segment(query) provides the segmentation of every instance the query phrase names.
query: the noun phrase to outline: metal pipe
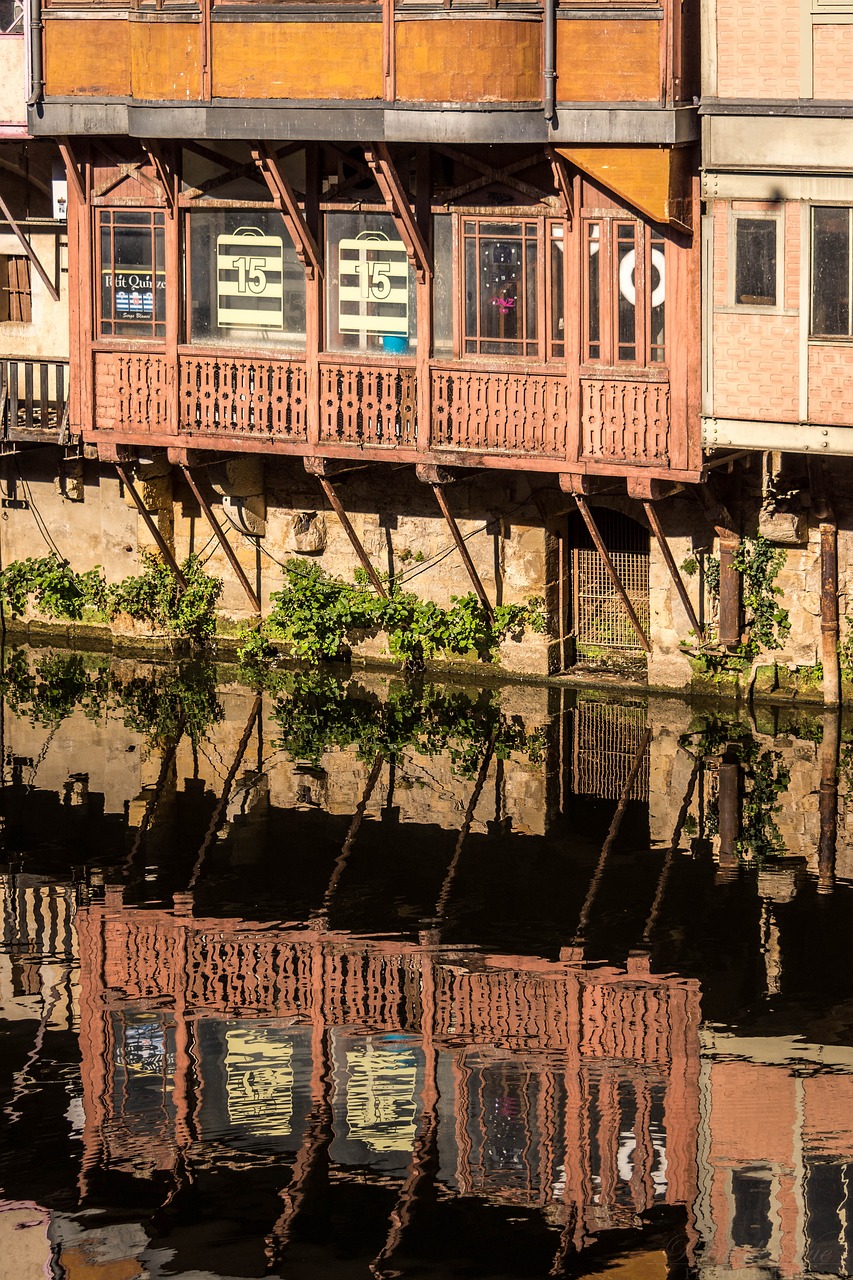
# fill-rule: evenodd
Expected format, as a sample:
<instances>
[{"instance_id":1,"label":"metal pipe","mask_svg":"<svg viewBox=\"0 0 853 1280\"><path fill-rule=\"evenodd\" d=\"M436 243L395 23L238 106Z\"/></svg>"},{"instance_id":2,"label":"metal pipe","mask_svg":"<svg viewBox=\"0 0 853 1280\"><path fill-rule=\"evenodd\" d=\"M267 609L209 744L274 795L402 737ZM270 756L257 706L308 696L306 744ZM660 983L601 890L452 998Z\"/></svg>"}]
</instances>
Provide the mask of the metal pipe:
<instances>
[{"instance_id":1,"label":"metal pipe","mask_svg":"<svg viewBox=\"0 0 853 1280\"><path fill-rule=\"evenodd\" d=\"M42 32L43 26L41 14L41 0L25 0L29 16L29 51L30 95L27 100L27 107L35 106L41 99L44 89L42 42Z\"/></svg>"},{"instance_id":2,"label":"metal pipe","mask_svg":"<svg viewBox=\"0 0 853 1280\"><path fill-rule=\"evenodd\" d=\"M821 547L821 632L824 705L835 707L841 704L841 683L839 649L838 565L837 550L837 526L833 517L829 515L820 523Z\"/></svg>"},{"instance_id":3,"label":"metal pipe","mask_svg":"<svg viewBox=\"0 0 853 1280\"><path fill-rule=\"evenodd\" d=\"M556 113L556 0L543 0L543 102L545 119L550 122L554 121Z\"/></svg>"},{"instance_id":4,"label":"metal pipe","mask_svg":"<svg viewBox=\"0 0 853 1280\"><path fill-rule=\"evenodd\" d=\"M741 613L741 576L735 564L735 558L739 545L739 540L730 538L720 541L719 608L719 639L721 646L732 647L739 644L741 635L740 619Z\"/></svg>"},{"instance_id":5,"label":"metal pipe","mask_svg":"<svg viewBox=\"0 0 853 1280\"><path fill-rule=\"evenodd\" d=\"M838 711L824 716L821 752L821 773L819 797L820 832L818 850L818 894L832 894L835 883L838 815L838 775L840 740L840 719Z\"/></svg>"}]
</instances>

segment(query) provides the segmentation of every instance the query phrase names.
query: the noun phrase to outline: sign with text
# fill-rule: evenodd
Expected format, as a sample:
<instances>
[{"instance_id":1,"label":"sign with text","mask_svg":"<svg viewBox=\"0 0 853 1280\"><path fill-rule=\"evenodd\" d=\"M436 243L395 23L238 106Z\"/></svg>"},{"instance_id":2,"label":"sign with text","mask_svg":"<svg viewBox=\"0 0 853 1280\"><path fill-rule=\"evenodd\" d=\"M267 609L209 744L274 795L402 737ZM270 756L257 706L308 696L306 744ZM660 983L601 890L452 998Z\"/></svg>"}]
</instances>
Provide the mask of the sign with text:
<instances>
[{"instance_id":1,"label":"sign with text","mask_svg":"<svg viewBox=\"0 0 853 1280\"><path fill-rule=\"evenodd\" d=\"M284 249L282 238L263 234L257 227L240 227L235 232L218 236L216 244L217 280L217 323L219 327L283 328L283 263Z\"/></svg>"},{"instance_id":2,"label":"sign with text","mask_svg":"<svg viewBox=\"0 0 853 1280\"><path fill-rule=\"evenodd\" d=\"M402 241L390 239L381 232L367 231L352 239L342 239L339 244L339 305L338 326L341 333L364 333L407 337L409 327L408 304L408 264L406 250Z\"/></svg>"},{"instance_id":3,"label":"sign with text","mask_svg":"<svg viewBox=\"0 0 853 1280\"><path fill-rule=\"evenodd\" d=\"M154 316L154 288L165 290L165 279L158 271L156 281L150 267L124 267L115 271L106 270L102 273L104 285L108 293L112 293L114 318L118 321L152 320Z\"/></svg>"}]
</instances>

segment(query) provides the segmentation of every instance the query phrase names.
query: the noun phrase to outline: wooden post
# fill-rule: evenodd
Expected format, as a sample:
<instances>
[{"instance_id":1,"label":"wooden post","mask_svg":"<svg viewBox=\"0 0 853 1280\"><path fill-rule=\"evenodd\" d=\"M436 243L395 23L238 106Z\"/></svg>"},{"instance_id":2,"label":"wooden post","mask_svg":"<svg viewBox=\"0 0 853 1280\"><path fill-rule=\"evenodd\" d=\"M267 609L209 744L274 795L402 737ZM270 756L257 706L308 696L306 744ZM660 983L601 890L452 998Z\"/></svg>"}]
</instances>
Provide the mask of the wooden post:
<instances>
[{"instance_id":1,"label":"wooden post","mask_svg":"<svg viewBox=\"0 0 853 1280\"><path fill-rule=\"evenodd\" d=\"M821 632L824 704L828 706L839 706L841 702L841 686L840 663L838 648L840 631L839 624L838 585L837 528L834 517L829 511L820 524L821 548Z\"/></svg>"},{"instance_id":2,"label":"wooden post","mask_svg":"<svg viewBox=\"0 0 853 1280\"><path fill-rule=\"evenodd\" d=\"M187 588L186 578L179 567L171 550L145 507L139 494L129 476L123 463L115 462L116 471L135 504L159 550L164 560L183 589Z\"/></svg>"},{"instance_id":3,"label":"wooden post","mask_svg":"<svg viewBox=\"0 0 853 1280\"><path fill-rule=\"evenodd\" d=\"M643 507L650 525L657 541L671 577L694 632L699 640L703 640L703 631L673 557L663 530L658 513L651 501L643 501Z\"/></svg>"},{"instance_id":4,"label":"wooden post","mask_svg":"<svg viewBox=\"0 0 853 1280\"><path fill-rule=\"evenodd\" d=\"M733 748L729 745L720 763L718 773L718 820L720 841L719 854L719 879L725 880L731 879L737 875L738 860L736 844L740 829L741 787L741 766L737 755Z\"/></svg>"},{"instance_id":5,"label":"wooden post","mask_svg":"<svg viewBox=\"0 0 853 1280\"><path fill-rule=\"evenodd\" d=\"M702 484L697 487L698 495L719 539L720 551L719 614L718 638L721 646L732 647L739 644L741 632L741 576L734 562L740 541L733 519L725 507L716 502L707 486Z\"/></svg>"},{"instance_id":6,"label":"wooden post","mask_svg":"<svg viewBox=\"0 0 853 1280\"><path fill-rule=\"evenodd\" d=\"M360 561L374 588L381 597L386 598L387 592L355 531L329 478L323 475L317 477L332 507L339 519Z\"/></svg>"},{"instance_id":7,"label":"wooden post","mask_svg":"<svg viewBox=\"0 0 853 1280\"><path fill-rule=\"evenodd\" d=\"M626 611L642 647L646 653L652 653L652 647L642 627L628 595L618 575L584 496L575 492L574 497L579 511L616 591Z\"/></svg>"},{"instance_id":8,"label":"wooden post","mask_svg":"<svg viewBox=\"0 0 853 1280\"><path fill-rule=\"evenodd\" d=\"M441 483L431 482L431 486L462 558L469 576L477 594L490 620L494 619L494 613L492 607L455 519L449 509Z\"/></svg>"},{"instance_id":9,"label":"wooden post","mask_svg":"<svg viewBox=\"0 0 853 1280\"><path fill-rule=\"evenodd\" d=\"M181 470L192 492L196 498L218 542L255 612L261 614L261 604L223 530L215 516L210 505L196 483L188 466L182 466Z\"/></svg>"}]
</instances>

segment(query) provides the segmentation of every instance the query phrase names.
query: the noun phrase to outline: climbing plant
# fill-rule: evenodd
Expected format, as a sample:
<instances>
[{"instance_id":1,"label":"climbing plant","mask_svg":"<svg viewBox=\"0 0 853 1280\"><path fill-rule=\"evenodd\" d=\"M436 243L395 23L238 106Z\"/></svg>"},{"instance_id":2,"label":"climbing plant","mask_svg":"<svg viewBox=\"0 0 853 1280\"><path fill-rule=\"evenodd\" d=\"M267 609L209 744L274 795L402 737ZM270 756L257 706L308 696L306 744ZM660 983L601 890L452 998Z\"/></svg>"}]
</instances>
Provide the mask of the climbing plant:
<instances>
[{"instance_id":1,"label":"climbing plant","mask_svg":"<svg viewBox=\"0 0 853 1280\"><path fill-rule=\"evenodd\" d=\"M734 567L742 574L743 588L743 603L746 614L747 639L744 645L752 657L762 650L779 650L791 629L789 613L777 603L783 592L774 581L788 558L785 550L775 546L759 533L755 538L745 538L741 540L733 558Z\"/></svg>"}]
</instances>

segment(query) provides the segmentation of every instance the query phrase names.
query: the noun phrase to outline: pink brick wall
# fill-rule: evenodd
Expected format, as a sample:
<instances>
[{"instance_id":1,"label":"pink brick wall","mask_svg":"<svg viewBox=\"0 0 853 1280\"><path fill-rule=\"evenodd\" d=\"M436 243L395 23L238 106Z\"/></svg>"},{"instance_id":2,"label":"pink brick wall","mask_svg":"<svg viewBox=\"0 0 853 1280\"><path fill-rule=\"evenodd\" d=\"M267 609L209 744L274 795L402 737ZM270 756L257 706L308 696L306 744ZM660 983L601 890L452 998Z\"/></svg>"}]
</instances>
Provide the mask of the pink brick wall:
<instances>
[{"instance_id":1,"label":"pink brick wall","mask_svg":"<svg viewBox=\"0 0 853 1280\"><path fill-rule=\"evenodd\" d=\"M809 420L814 423L833 425L853 425L853 346L833 346L811 345L809 349L809 387L808 404Z\"/></svg>"},{"instance_id":2,"label":"pink brick wall","mask_svg":"<svg viewBox=\"0 0 853 1280\"><path fill-rule=\"evenodd\" d=\"M714 318L714 414L719 417L742 418L759 421L798 421L798 317L775 314L739 313L717 313Z\"/></svg>"},{"instance_id":3,"label":"pink brick wall","mask_svg":"<svg viewBox=\"0 0 853 1280\"><path fill-rule=\"evenodd\" d=\"M818 99L849 99L853 94L853 24L827 24L815 26L813 34L813 96Z\"/></svg>"},{"instance_id":4,"label":"pink brick wall","mask_svg":"<svg viewBox=\"0 0 853 1280\"><path fill-rule=\"evenodd\" d=\"M799 97L800 21L799 0L717 0L717 23L718 97L723 98L771 99Z\"/></svg>"},{"instance_id":5,"label":"pink brick wall","mask_svg":"<svg viewBox=\"0 0 853 1280\"><path fill-rule=\"evenodd\" d=\"M795 202L788 202L784 208L783 221L784 252L783 277L784 307L790 310L799 310L800 300L800 253L801 229L800 206Z\"/></svg>"}]
</instances>

